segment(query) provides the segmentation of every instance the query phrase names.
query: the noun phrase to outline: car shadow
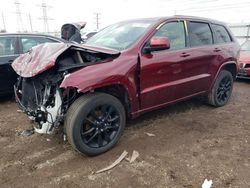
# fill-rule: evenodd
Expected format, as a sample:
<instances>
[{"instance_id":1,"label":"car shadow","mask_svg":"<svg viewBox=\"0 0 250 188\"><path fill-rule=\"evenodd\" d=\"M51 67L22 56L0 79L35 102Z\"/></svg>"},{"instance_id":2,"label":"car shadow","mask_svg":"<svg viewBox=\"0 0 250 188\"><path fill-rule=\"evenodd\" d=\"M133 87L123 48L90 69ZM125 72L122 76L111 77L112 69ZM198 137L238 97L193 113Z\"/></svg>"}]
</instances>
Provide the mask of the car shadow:
<instances>
[{"instance_id":1,"label":"car shadow","mask_svg":"<svg viewBox=\"0 0 250 188\"><path fill-rule=\"evenodd\" d=\"M246 79L238 78L237 77L236 82L243 83L250 84L250 79Z\"/></svg>"},{"instance_id":2,"label":"car shadow","mask_svg":"<svg viewBox=\"0 0 250 188\"><path fill-rule=\"evenodd\" d=\"M15 95L9 94L11 95L6 95L0 96L0 103L9 102L9 101L14 102L15 101L14 96Z\"/></svg>"},{"instance_id":3,"label":"car shadow","mask_svg":"<svg viewBox=\"0 0 250 188\"><path fill-rule=\"evenodd\" d=\"M188 100L175 103L159 109L143 114L137 118L133 119L129 119L126 126L129 127L130 127L141 122L152 121L159 119L163 117L169 116L173 114L177 114L181 113L194 109L198 108L202 106L207 106L208 108L212 108L212 106L206 105L206 102L204 98L200 97L196 97ZM144 125L145 127L145 123L140 125Z\"/></svg>"}]
</instances>

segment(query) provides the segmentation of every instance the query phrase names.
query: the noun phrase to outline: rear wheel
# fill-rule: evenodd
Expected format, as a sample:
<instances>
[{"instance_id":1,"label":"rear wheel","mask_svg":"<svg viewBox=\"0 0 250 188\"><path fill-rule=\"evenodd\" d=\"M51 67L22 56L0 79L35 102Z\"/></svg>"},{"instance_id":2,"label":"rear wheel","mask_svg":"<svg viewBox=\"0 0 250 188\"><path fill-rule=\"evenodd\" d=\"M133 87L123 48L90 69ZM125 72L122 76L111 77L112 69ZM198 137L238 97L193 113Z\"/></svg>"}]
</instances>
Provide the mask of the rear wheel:
<instances>
[{"instance_id":1,"label":"rear wheel","mask_svg":"<svg viewBox=\"0 0 250 188\"><path fill-rule=\"evenodd\" d=\"M87 155L97 155L105 152L110 149L116 144L120 137L124 129L125 125L125 111L123 106L118 99L110 95L102 93L95 93L87 95L81 97L74 102L68 111L65 122L65 128L68 139L71 145L78 151Z\"/></svg>"},{"instance_id":2,"label":"rear wheel","mask_svg":"<svg viewBox=\"0 0 250 188\"><path fill-rule=\"evenodd\" d=\"M208 103L212 105L217 107L224 106L229 100L230 99L233 88L233 78L232 74L228 71L226 70L222 70L219 74L215 82L213 87L208 96Z\"/></svg>"}]
</instances>

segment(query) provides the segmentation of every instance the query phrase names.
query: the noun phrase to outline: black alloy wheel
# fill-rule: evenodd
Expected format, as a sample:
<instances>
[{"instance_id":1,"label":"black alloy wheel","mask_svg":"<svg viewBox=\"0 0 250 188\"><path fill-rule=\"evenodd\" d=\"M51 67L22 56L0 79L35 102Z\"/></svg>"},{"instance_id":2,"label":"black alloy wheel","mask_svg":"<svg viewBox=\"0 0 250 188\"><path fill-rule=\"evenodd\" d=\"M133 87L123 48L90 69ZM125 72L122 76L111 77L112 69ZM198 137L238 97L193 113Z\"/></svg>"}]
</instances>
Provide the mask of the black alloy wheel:
<instances>
[{"instance_id":1,"label":"black alloy wheel","mask_svg":"<svg viewBox=\"0 0 250 188\"><path fill-rule=\"evenodd\" d=\"M124 108L120 101L116 98L111 95L103 93L91 93L93 94L84 95L79 98L72 104L67 113L64 125L68 139L71 145L78 151L87 155L91 156L100 154L107 151L113 147L118 141L124 129L126 123L125 122L126 117Z\"/></svg>"},{"instance_id":2,"label":"black alloy wheel","mask_svg":"<svg viewBox=\"0 0 250 188\"><path fill-rule=\"evenodd\" d=\"M120 123L120 117L119 113L115 107L110 104L105 104L98 106L90 111L88 115L84 118L83 118L81 134L82 141L87 145L92 148L97 148L105 146L108 144L114 139L118 132Z\"/></svg>"},{"instance_id":3,"label":"black alloy wheel","mask_svg":"<svg viewBox=\"0 0 250 188\"><path fill-rule=\"evenodd\" d=\"M232 82L229 76L225 77L224 77L219 84L218 89L217 87L216 95L218 102L223 104L223 103L227 102L227 101L229 98L231 94L232 86L233 83Z\"/></svg>"},{"instance_id":4,"label":"black alloy wheel","mask_svg":"<svg viewBox=\"0 0 250 188\"><path fill-rule=\"evenodd\" d=\"M232 73L226 70L222 70L219 74L215 82L213 87L208 96L208 103L216 107L224 106L229 100L231 96L233 88L233 78Z\"/></svg>"}]
</instances>

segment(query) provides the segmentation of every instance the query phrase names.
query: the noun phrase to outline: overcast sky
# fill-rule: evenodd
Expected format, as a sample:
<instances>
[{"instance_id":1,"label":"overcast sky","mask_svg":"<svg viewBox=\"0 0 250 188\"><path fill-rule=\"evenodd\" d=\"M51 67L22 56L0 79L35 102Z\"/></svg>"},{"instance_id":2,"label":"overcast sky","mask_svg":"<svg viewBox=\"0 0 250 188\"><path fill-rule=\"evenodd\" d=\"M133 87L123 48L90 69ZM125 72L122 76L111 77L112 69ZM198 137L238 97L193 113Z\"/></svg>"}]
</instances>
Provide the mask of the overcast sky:
<instances>
[{"instance_id":1,"label":"overcast sky","mask_svg":"<svg viewBox=\"0 0 250 188\"><path fill-rule=\"evenodd\" d=\"M176 14L199 16L211 18L230 23L250 23L250 0L67 0L69 1L61 0L0 0L1 4L0 8L1 14L0 25L0 29L4 29L4 21L5 23L5 27L8 32L15 32L18 30L24 30L31 31L31 24L33 31L44 32L44 23L42 19L43 15L43 10L40 5L45 2L47 6L47 15L51 20L48 21L49 27L49 31L54 32L52 31L60 30L61 24L68 22L86 21L87 23L86 30L92 30L96 28L95 19L95 13L100 13L100 28L119 21L134 18L168 16ZM16 1L19 1L21 14L16 14L17 10ZM31 19L28 18L30 14Z\"/></svg>"}]
</instances>

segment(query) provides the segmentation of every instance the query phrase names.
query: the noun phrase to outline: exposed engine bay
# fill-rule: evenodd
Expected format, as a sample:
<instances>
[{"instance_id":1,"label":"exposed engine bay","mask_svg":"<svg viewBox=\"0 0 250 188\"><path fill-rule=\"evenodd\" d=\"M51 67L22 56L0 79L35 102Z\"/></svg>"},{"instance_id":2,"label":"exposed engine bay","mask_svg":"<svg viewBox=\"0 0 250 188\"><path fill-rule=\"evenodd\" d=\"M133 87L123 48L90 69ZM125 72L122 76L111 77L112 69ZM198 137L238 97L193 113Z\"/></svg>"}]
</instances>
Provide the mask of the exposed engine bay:
<instances>
[{"instance_id":1,"label":"exposed engine bay","mask_svg":"<svg viewBox=\"0 0 250 188\"><path fill-rule=\"evenodd\" d=\"M65 115L69 107L79 95L76 88L60 88L60 85L64 79L68 75L82 68L93 64L100 63L104 63L113 59L118 56L117 55L98 52L82 48L76 46L72 46L60 54L57 58L53 67L43 71L42 73L29 77L20 76L14 88L15 92L15 96L20 108L29 116L29 118L35 122L35 131L42 134L52 134L62 123ZM32 57L32 52L28 52L31 54L26 54ZM20 62L29 64L31 62Z\"/></svg>"}]
</instances>

